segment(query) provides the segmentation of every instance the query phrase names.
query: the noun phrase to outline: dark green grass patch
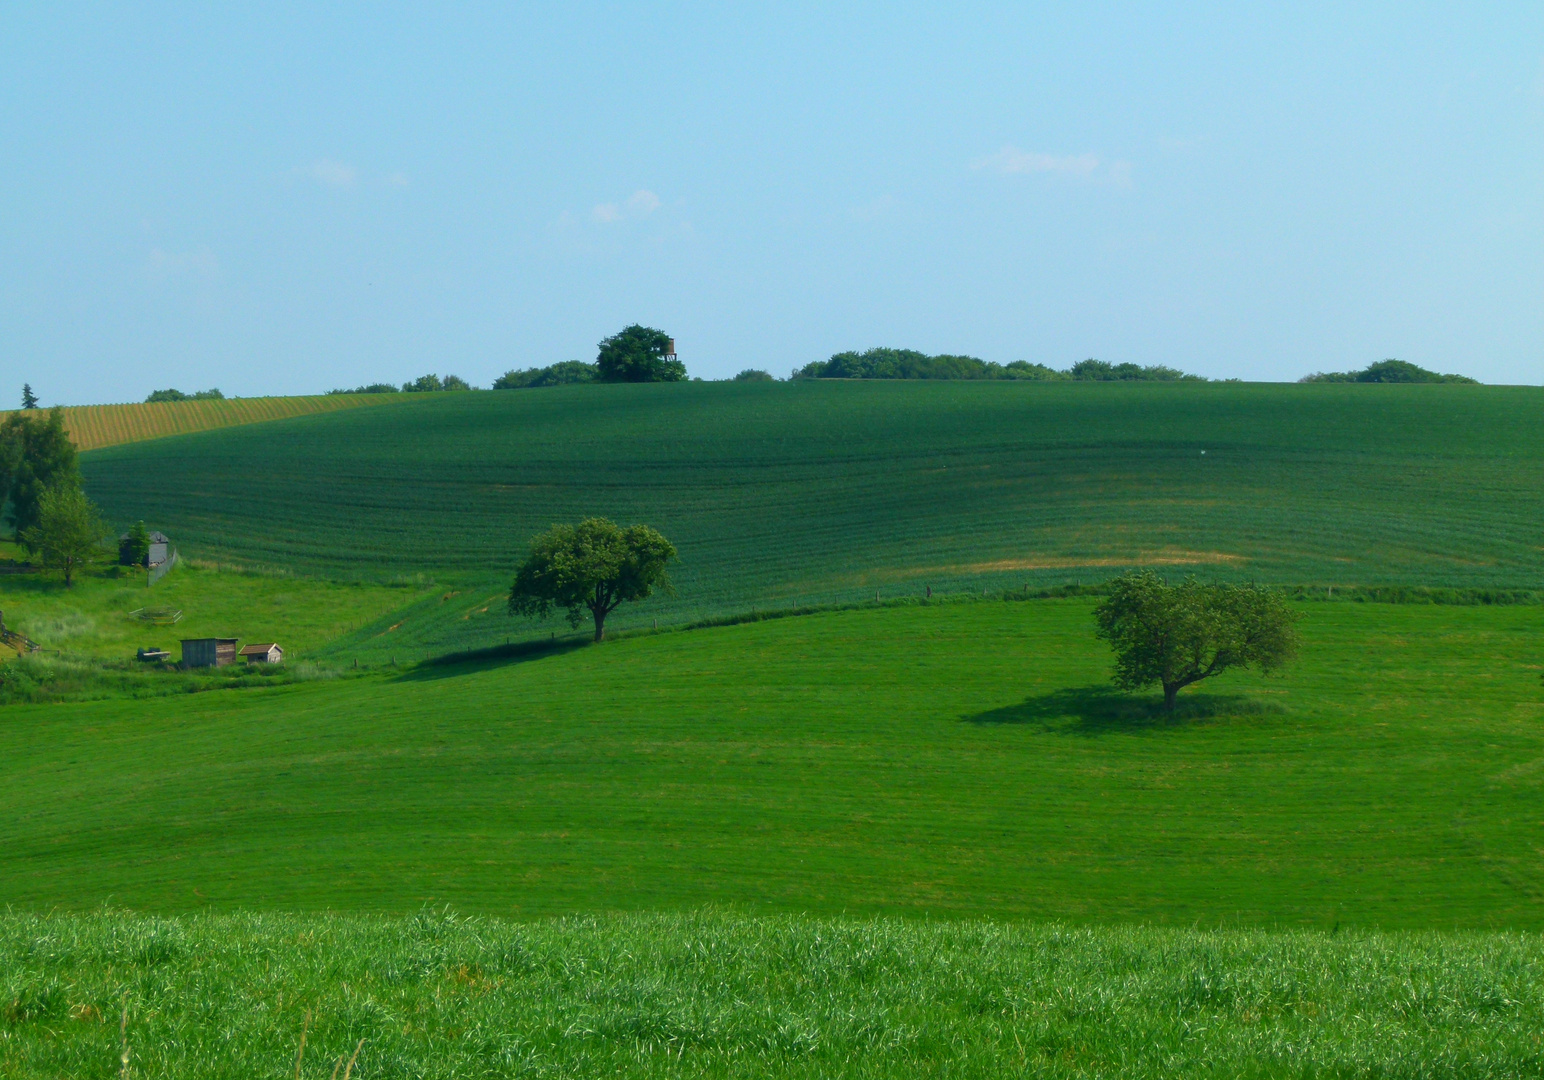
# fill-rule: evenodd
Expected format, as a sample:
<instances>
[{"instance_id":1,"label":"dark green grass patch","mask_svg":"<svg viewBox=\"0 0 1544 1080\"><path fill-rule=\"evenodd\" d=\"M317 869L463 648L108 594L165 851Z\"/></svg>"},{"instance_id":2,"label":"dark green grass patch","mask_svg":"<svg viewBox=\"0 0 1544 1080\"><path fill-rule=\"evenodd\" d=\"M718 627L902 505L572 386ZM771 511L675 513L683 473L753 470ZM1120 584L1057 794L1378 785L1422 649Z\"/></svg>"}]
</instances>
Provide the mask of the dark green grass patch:
<instances>
[{"instance_id":1,"label":"dark green grass patch","mask_svg":"<svg viewBox=\"0 0 1544 1080\"><path fill-rule=\"evenodd\" d=\"M6 707L0 721L0 903L84 909L107 900L162 912L215 908L410 911L427 902L514 916L731 905L755 911L1264 925L1513 928L1544 927L1544 689L1539 685L1544 608L1304 603L1304 655L1283 677L1232 676L1185 691L1178 718L1160 717L1151 698L1110 695L1108 653L1093 640L1089 599L878 608L632 637L590 648L548 649L326 683L138 702Z\"/></svg>"},{"instance_id":2,"label":"dark green grass patch","mask_svg":"<svg viewBox=\"0 0 1544 1080\"><path fill-rule=\"evenodd\" d=\"M366 627L341 646L359 657L424 656L546 633L504 614L508 578L530 536L553 523L598 514L655 525L680 546L679 598L618 611L614 625L678 624L741 611L965 589L1024 589L1104 579L1131 565L1287 584L1433 586L1455 589L1537 589L1544 585L1544 407L1538 388L1383 385L1036 384L800 381L796 382L557 387L534 393L434 395L391 409L354 410L95 451L82 457L90 491L115 519L154 521L174 534L185 553L348 577L430 573L457 584L411 611Z\"/></svg>"},{"instance_id":3,"label":"dark green grass patch","mask_svg":"<svg viewBox=\"0 0 1544 1080\"><path fill-rule=\"evenodd\" d=\"M730 914L647 915L517 923L425 912L406 919L249 914L164 920L113 913L84 916L0 916L0 1073L13 1077L324 1078L353 1062L352 1077L1036 1077L1059 1078L1256 1077L1515 1078L1544 1072L1544 947L1535 935L1282 932L746 917Z\"/></svg>"}]
</instances>

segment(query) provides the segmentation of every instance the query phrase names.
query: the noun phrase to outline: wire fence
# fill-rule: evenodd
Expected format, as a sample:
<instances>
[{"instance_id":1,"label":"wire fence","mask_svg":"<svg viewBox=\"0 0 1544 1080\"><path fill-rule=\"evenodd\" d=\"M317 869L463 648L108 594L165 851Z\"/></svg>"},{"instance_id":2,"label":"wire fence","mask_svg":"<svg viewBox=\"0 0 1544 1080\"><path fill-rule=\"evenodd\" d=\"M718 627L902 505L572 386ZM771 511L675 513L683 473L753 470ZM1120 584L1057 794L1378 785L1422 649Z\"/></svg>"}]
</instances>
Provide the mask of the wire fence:
<instances>
[{"instance_id":1,"label":"wire fence","mask_svg":"<svg viewBox=\"0 0 1544 1080\"><path fill-rule=\"evenodd\" d=\"M154 566L149 568L147 576L147 587L153 586L179 562L179 556L177 551L174 547L170 552L166 560Z\"/></svg>"}]
</instances>

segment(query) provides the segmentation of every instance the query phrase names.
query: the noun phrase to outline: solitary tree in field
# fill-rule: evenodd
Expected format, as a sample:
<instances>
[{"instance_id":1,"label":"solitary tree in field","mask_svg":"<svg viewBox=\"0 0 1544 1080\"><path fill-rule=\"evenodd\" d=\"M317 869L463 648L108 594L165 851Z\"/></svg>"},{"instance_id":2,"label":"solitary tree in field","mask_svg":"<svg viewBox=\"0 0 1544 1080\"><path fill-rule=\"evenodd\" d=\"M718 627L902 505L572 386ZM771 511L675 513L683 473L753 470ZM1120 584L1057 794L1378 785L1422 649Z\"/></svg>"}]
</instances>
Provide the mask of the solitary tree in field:
<instances>
[{"instance_id":1,"label":"solitary tree in field","mask_svg":"<svg viewBox=\"0 0 1544 1080\"><path fill-rule=\"evenodd\" d=\"M644 600L656 589L671 591L666 565L677 556L675 548L662 534L642 524L623 528L604 518L589 518L576 525L556 525L533 539L531 552L518 570L508 598L511 613L544 618L556 607L565 609L571 626L579 627L587 610L594 621L594 641L603 640L605 618L622 602Z\"/></svg>"},{"instance_id":2,"label":"solitary tree in field","mask_svg":"<svg viewBox=\"0 0 1544 1080\"><path fill-rule=\"evenodd\" d=\"M1116 580L1111 595L1094 610L1098 636L1108 641L1116 654L1116 684L1131 691L1154 684L1163 686L1165 709L1173 711L1179 690L1233 668L1253 667L1266 673L1280 668L1295 655L1298 639L1293 625L1298 617L1277 594L1252 585L1203 584L1191 578L1178 585L1169 585L1152 570L1129 573Z\"/></svg>"},{"instance_id":3,"label":"solitary tree in field","mask_svg":"<svg viewBox=\"0 0 1544 1080\"><path fill-rule=\"evenodd\" d=\"M600 342L596 363L600 382L665 382L680 381L686 378L685 365L671 355L671 340L663 331L634 324Z\"/></svg>"},{"instance_id":4,"label":"solitary tree in field","mask_svg":"<svg viewBox=\"0 0 1544 1080\"><path fill-rule=\"evenodd\" d=\"M66 587L71 586L75 570L96 554L105 529L95 507L78 487L65 485L45 489L38 501L38 521L23 533L24 541L31 550L41 552L46 566L62 569Z\"/></svg>"},{"instance_id":5,"label":"solitary tree in field","mask_svg":"<svg viewBox=\"0 0 1544 1080\"><path fill-rule=\"evenodd\" d=\"M37 409L39 406L39 400L30 386L30 384L24 383L22 395L22 409L27 410Z\"/></svg>"}]
</instances>

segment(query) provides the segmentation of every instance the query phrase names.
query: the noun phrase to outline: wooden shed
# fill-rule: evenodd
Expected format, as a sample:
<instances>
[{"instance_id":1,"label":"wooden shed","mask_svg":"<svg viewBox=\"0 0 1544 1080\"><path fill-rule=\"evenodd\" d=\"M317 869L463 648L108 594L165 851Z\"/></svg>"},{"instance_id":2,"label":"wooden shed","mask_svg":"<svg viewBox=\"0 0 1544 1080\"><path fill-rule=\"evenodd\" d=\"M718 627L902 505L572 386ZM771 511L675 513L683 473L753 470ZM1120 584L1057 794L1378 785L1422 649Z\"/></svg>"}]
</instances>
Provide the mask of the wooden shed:
<instances>
[{"instance_id":1,"label":"wooden shed","mask_svg":"<svg viewBox=\"0 0 1544 1080\"><path fill-rule=\"evenodd\" d=\"M182 656L182 667L187 668L216 667L229 665L236 659L238 638L205 638L203 639L185 639L181 640Z\"/></svg>"},{"instance_id":2,"label":"wooden shed","mask_svg":"<svg viewBox=\"0 0 1544 1080\"><path fill-rule=\"evenodd\" d=\"M283 649L276 643L254 643L241 648L238 655L246 659L249 664L264 663L280 663L283 659Z\"/></svg>"},{"instance_id":3,"label":"wooden shed","mask_svg":"<svg viewBox=\"0 0 1544 1080\"><path fill-rule=\"evenodd\" d=\"M168 559L170 550L170 539L161 531L151 531L147 557L141 565L153 568L163 563ZM119 539L119 565L134 565L134 560L128 551L129 533L122 533Z\"/></svg>"}]
</instances>

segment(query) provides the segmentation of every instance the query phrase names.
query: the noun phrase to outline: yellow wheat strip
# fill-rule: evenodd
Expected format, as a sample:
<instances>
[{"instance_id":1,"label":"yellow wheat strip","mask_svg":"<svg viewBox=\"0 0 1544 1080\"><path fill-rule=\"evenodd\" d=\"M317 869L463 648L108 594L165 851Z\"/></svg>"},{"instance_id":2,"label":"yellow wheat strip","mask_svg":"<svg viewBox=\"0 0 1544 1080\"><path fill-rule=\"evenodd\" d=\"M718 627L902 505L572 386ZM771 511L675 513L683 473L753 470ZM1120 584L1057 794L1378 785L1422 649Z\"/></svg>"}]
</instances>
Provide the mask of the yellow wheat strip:
<instances>
[{"instance_id":1,"label":"yellow wheat strip","mask_svg":"<svg viewBox=\"0 0 1544 1080\"><path fill-rule=\"evenodd\" d=\"M83 451L172 435L387 403L399 399L398 395L329 395L298 397L280 397L64 407L65 426L77 448ZM0 420L11 414L0 412Z\"/></svg>"}]
</instances>

